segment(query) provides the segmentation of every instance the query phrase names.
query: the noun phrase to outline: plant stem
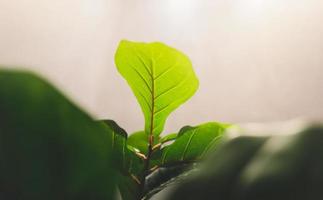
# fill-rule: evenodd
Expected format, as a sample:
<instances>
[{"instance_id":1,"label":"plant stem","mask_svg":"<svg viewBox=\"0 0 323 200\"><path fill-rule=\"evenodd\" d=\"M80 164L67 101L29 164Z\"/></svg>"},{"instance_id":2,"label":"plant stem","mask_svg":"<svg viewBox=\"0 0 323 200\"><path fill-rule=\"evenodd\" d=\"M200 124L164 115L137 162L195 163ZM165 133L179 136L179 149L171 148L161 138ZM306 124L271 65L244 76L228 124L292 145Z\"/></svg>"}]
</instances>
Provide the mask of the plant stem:
<instances>
[{"instance_id":1,"label":"plant stem","mask_svg":"<svg viewBox=\"0 0 323 200\"><path fill-rule=\"evenodd\" d=\"M151 96L151 112L150 125L150 129L148 139L148 151L146 157L146 158L144 161L144 165L143 174L141 178L140 191L139 200L145 195L145 186L146 178L149 173L149 169L150 161L153 151L154 139L154 124L155 104L155 88L154 69L154 62L152 59L152 64L150 76L152 85L151 90L152 95Z\"/></svg>"},{"instance_id":2,"label":"plant stem","mask_svg":"<svg viewBox=\"0 0 323 200\"><path fill-rule=\"evenodd\" d=\"M153 151L154 137L151 133L151 135L149 135L149 139L148 150L146 157L146 159L144 161L143 175L142 175L140 183L140 193L139 200L144 197L145 194L144 193L146 177L149 173L149 169L150 161Z\"/></svg>"}]
</instances>

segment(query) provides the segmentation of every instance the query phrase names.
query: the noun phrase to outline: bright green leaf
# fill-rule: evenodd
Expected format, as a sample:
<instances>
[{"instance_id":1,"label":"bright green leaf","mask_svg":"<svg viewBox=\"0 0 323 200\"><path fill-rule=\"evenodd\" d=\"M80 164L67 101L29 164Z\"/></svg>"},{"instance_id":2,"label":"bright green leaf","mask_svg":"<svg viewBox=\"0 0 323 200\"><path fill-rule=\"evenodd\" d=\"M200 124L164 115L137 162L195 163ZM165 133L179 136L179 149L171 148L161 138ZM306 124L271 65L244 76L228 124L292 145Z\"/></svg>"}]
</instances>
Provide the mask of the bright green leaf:
<instances>
[{"instance_id":1,"label":"bright green leaf","mask_svg":"<svg viewBox=\"0 0 323 200\"><path fill-rule=\"evenodd\" d=\"M158 42L150 43L141 43L126 41L121 41L115 56L115 60L117 68L123 77L125 78L132 89L141 107L145 117L145 130L146 134L152 134L157 137L162 131L166 120L169 114L179 106L190 98L194 94L198 87L198 80L193 70L192 65L188 57L179 51L164 44Z\"/></svg>"}]
</instances>

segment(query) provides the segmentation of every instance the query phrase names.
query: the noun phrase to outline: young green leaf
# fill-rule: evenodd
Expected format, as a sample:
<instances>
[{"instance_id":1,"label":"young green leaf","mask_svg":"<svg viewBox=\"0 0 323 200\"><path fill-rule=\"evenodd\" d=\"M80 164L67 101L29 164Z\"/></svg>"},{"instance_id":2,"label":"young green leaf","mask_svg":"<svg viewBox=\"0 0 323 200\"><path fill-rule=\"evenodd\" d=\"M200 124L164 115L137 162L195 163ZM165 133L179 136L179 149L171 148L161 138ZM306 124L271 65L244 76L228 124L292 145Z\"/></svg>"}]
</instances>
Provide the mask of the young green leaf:
<instances>
[{"instance_id":1,"label":"young green leaf","mask_svg":"<svg viewBox=\"0 0 323 200\"><path fill-rule=\"evenodd\" d=\"M134 93L140 105L145 117L145 130L146 134L157 136L162 132L166 120L169 114L193 95L198 87L198 80L193 70L192 65L187 56L177 50L159 42L149 43L141 43L126 41L125 40L120 42L120 43L115 56L115 62L118 70L127 81Z\"/></svg>"},{"instance_id":2,"label":"young green leaf","mask_svg":"<svg viewBox=\"0 0 323 200\"><path fill-rule=\"evenodd\" d=\"M143 131L138 131L136 132L131 134L128 139L128 145L130 145L138 149L141 153L146 154L148 149L148 138L147 134Z\"/></svg>"},{"instance_id":3,"label":"young green leaf","mask_svg":"<svg viewBox=\"0 0 323 200\"><path fill-rule=\"evenodd\" d=\"M140 151L140 153L147 154L149 144L148 135L144 132L146 131L138 131L136 132L131 134L128 139L127 142L127 144L132 146ZM159 139L159 136L154 142L152 145L156 145L158 143Z\"/></svg>"},{"instance_id":4,"label":"young green leaf","mask_svg":"<svg viewBox=\"0 0 323 200\"><path fill-rule=\"evenodd\" d=\"M214 122L209 122L211 123L206 123L195 127L191 127L183 129L182 128L178 137L172 145L166 146L163 150L161 161L161 165L168 165L178 163L194 162L201 158L215 143L220 139L228 125Z\"/></svg>"}]
</instances>

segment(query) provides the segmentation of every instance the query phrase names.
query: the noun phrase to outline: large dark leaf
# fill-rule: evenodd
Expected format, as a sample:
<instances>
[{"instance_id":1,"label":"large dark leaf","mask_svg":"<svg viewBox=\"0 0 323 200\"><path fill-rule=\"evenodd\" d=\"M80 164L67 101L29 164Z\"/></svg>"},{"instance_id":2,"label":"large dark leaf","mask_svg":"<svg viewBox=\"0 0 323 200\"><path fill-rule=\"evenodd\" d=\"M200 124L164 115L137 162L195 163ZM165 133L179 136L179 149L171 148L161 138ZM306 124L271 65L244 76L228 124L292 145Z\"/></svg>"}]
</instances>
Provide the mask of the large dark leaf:
<instances>
[{"instance_id":1,"label":"large dark leaf","mask_svg":"<svg viewBox=\"0 0 323 200\"><path fill-rule=\"evenodd\" d=\"M142 159L136 155L136 149L132 146L129 145L129 140L131 136L128 138L126 131L122 128L115 122L112 120L101 120L104 122L107 132L111 132L112 141L111 145L113 149L114 153L114 166L118 172L117 177L118 187L123 200L137 200L139 197L140 188L139 183L143 174L143 168L144 164ZM144 132L143 133L144 136L148 136Z\"/></svg>"},{"instance_id":2,"label":"large dark leaf","mask_svg":"<svg viewBox=\"0 0 323 200\"><path fill-rule=\"evenodd\" d=\"M185 178L195 170L194 165L192 164L181 164L181 165L166 167L162 167L158 169L149 175L147 178L145 186L145 194L144 199L149 199L159 192L168 187L173 185L180 184L181 181L185 180Z\"/></svg>"},{"instance_id":3,"label":"large dark leaf","mask_svg":"<svg viewBox=\"0 0 323 200\"><path fill-rule=\"evenodd\" d=\"M225 200L310 200L323 199L322 185L323 183L323 127L321 126L313 126L289 135L279 135L262 137L248 136L242 136L229 140L220 147L206 165L202 168L200 173L190 180L180 185L170 199L175 200L197 200L199 199L208 200L218 199Z\"/></svg>"},{"instance_id":4,"label":"large dark leaf","mask_svg":"<svg viewBox=\"0 0 323 200\"><path fill-rule=\"evenodd\" d=\"M58 91L45 81L32 74L25 72L17 72L5 70L0 70L0 199L9 200L55 200L59 199L74 200L110 200L114 198L114 172L111 166L111 132L107 132L102 124L96 122L80 109L68 100Z\"/></svg>"}]
</instances>

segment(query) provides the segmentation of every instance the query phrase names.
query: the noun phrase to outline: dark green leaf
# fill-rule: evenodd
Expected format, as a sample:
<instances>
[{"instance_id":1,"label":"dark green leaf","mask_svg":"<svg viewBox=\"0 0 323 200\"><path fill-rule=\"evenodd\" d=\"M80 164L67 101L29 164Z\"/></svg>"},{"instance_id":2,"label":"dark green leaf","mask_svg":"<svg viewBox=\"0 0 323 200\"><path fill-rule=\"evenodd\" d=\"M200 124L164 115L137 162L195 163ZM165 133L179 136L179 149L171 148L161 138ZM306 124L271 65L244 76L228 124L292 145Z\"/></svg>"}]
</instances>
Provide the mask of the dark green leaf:
<instances>
[{"instance_id":1,"label":"dark green leaf","mask_svg":"<svg viewBox=\"0 0 323 200\"><path fill-rule=\"evenodd\" d=\"M48 200L66 199L71 200L86 200L90 199L107 200L114 198L114 171L112 167L111 152L111 132L107 132L102 124L99 124L67 99L58 91L45 81L30 73L5 70L0 70L0 199L11 200L21 199Z\"/></svg>"},{"instance_id":2,"label":"dark green leaf","mask_svg":"<svg viewBox=\"0 0 323 200\"><path fill-rule=\"evenodd\" d=\"M180 177L184 178L183 177L188 174L187 173L193 169L192 164L185 164L181 165L168 167L162 167L155 171L146 178L145 191L146 194L144 199L149 199L154 195L162 190L172 184L178 183L180 179L178 178Z\"/></svg>"},{"instance_id":3,"label":"dark green leaf","mask_svg":"<svg viewBox=\"0 0 323 200\"><path fill-rule=\"evenodd\" d=\"M122 175L118 177L119 182L118 186L122 200L138 200L140 195L139 192L140 192L140 188L139 184L134 181L131 177L127 176L122 176Z\"/></svg>"},{"instance_id":4,"label":"dark green leaf","mask_svg":"<svg viewBox=\"0 0 323 200\"><path fill-rule=\"evenodd\" d=\"M180 131L180 133L178 137L173 144L165 147L162 157L161 161L161 165L167 165L176 163L187 162L193 162L198 160L213 146L219 141L228 125L214 122L203 124L196 127L186 127Z\"/></svg>"},{"instance_id":5,"label":"dark green leaf","mask_svg":"<svg viewBox=\"0 0 323 200\"><path fill-rule=\"evenodd\" d=\"M323 181L323 162L321 158L323 157L323 125L315 125L298 131L293 134L281 134L269 135L261 137L257 136L241 136L231 139L223 143L195 177L178 186L178 188L170 199L175 200L181 199L190 200L202 199L207 200L219 199L226 200L259 200L260 197L263 200L306 200L323 199L322 187Z\"/></svg>"},{"instance_id":6,"label":"dark green leaf","mask_svg":"<svg viewBox=\"0 0 323 200\"><path fill-rule=\"evenodd\" d=\"M127 135L126 131L122 128L115 122L112 120L102 120L104 123L107 131L112 133L112 142L111 146L113 147L115 158L114 156L116 170L118 170L118 187L121 194L123 200L137 200L139 196L139 185L138 180L139 182L143 173L143 167L144 165L143 160L136 155L137 151L137 148L140 148L140 144L136 144L137 138L139 143L141 140L141 136L148 137L143 131L143 134L138 134L140 138L136 137L135 138L131 136L127 139ZM137 145L134 147L129 144Z\"/></svg>"},{"instance_id":7,"label":"dark green leaf","mask_svg":"<svg viewBox=\"0 0 323 200\"><path fill-rule=\"evenodd\" d=\"M139 182L141 178L143 171L143 162L140 158L136 156L135 152L132 151L131 148L127 148L125 158L127 162L126 168L121 168L118 174L118 187L121 194L123 200L138 200L139 196L140 196L139 191L140 193L140 184Z\"/></svg>"},{"instance_id":8,"label":"dark green leaf","mask_svg":"<svg viewBox=\"0 0 323 200\"><path fill-rule=\"evenodd\" d=\"M182 136L182 135L190 130L194 129L194 127L192 126L187 125L187 126L182 127L178 133L178 137Z\"/></svg>"},{"instance_id":9,"label":"dark green leaf","mask_svg":"<svg viewBox=\"0 0 323 200\"><path fill-rule=\"evenodd\" d=\"M108 120L102 120L102 122L103 122L113 130L113 132L127 139L128 135L126 131L118 125L115 121L107 119ZM114 141L114 139L111 140Z\"/></svg>"},{"instance_id":10,"label":"dark green leaf","mask_svg":"<svg viewBox=\"0 0 323 200\"><path fill-rule=\"evenodd\" d=\"M128 149L127 148L127 134L125 130L120 127L117 123L112 120L104 120L100 121L103 122L108 133L112 133L111 136L111 146L114 152L115 159L115 164L117 168L118 169L125 170L127 171L128 166L127 153Z\"/></svg>"}]
</instances>

